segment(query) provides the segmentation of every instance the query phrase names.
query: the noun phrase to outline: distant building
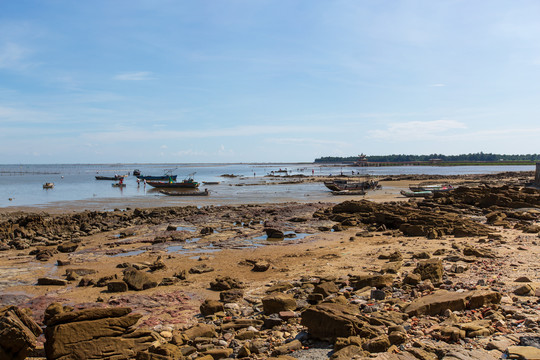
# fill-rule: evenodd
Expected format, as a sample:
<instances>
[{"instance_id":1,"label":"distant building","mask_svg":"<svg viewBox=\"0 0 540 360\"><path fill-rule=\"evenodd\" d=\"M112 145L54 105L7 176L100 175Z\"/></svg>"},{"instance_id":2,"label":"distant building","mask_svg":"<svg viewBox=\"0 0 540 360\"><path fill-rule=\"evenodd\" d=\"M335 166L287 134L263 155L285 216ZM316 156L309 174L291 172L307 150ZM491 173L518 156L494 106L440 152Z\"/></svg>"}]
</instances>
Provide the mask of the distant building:
<instances>
[{"instance_id":1,"label":"distant building","mask_svg":"<svg viewBox=\"0 0 540 360\"><path fill-rule=\"evenodd\" d=\"M358 156L358 160L357 160L355 165L360 166L367 166L368 160L365 154L361 154Z\"/></svg>"},{"instance_id":2,"label":"distant building","mask_svg":"<svg viewBox=\"0 0 540 360\"><path fill-rule=\"evenodd\" d=\"M429 161L433 164L442 163L443 160L439 158L432 158L434 159L429 159Z\"/></svg>"}]
</instances>

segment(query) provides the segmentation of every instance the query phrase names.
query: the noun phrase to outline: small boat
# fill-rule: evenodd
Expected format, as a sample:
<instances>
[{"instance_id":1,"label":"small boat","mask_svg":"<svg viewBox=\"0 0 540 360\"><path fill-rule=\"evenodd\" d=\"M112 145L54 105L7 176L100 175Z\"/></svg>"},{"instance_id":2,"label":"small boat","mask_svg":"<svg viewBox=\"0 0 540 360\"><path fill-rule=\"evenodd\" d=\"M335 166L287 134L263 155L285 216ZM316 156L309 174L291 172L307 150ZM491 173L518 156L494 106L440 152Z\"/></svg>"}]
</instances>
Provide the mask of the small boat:
<instances>
[{"instance_id":1,"label":"small boat","mask_svg":"<svg viewBox=\"0 0 540 360\"><path fill-rule=\"evenodd\" d=\"M148 176L143 176L139 175L136 177L140 180L155 181L167 181L170 179L172 179L172 181L176 181L177 177L177 175L168 175Z\"/></svg>"},{"instance_id":2,"label":"small boat","mask_svg":"<svg viewBox=\"0 0 540 360\"><path fill-rule=\"evenodd\" d=\"M335 180L331 181L325 181L324 184L327 188L333 191L352 190L363 190L376 189L380 188L378 181L370 180L358 182L355 182L347 180Z\"/></svg>"},{"instance_id":3,"label":"small boat","mask_svg":"<svg viewBox=\"0 0 540 360\"><path fill-rule=\"evenodd\" d=\"M414 192L425 191L438 192L442 192L454 190L453 186L449 184L436 184L428 185L424 184L420 184L418 185L411 185L410 184L409 189Z\"/></svg>"},{"instance_id":4,"label":"small boat","mask_svg":"<svg viewBox=\"0 0 540 360\"><path fill-rule=\"evenodd\" d=\"M177 192L171 191L159 190L159 192L165 195L172 196L208 196L209 194L208 188L203 191L187 192Z\"/></svg>"},{"instance_id":5,"label":"small boat","mask_svg":"<svg viewBox=\"0 0 540 360\"><path fill-rule=\"evenodd\" d=\"M335 195L347 195L351 196L356 195L356 196L360 195L364 195L367 193L363 190L341 190L337 191L332 191L332 194Z\"/></svg>"},{"instance_id":6,"label":"small boat","mask_svg":"<svg viewBox=\"0 0 540 360\"><path fill-rule=\"evenodd\" d=\"M197 188L200 184L192 179L187 179L180 182L175 182L153 181L147 181L147 184L153 187L158 188Z\"/></svg>"},{"instance_id":7,"label":"small boat","mask_svg":"<svg viewBox=\"0 0 540 360\"><path fill-rule=\"evenodd\" d=\"M126 184L124 183L114 183L113 182L112 187L117 187L122 188L126 187Z\"/></svg>"},{"instance_id":8,"label":"small boat","mask_svg":"<svg viewBox=\"0 0 540 360\"><path fill-rule=\"evenodd\" d=\"M141 173L139 169L135 169L134 171L133 169L133 176L136 176L137 177L141 175Z\"/></svg>"},{"instance_id":9,"label":"small boat","mask_svg":"<svg viewBox=\"0 0 540 360\"><path fill-rule=\"evenodd\" d=\"M429 197L433 196L433 192L428 190L418 191L409 191L401 190L400 192L403 196L408 197Z\"/></svg>"},{"instance_id":10,"label":"small boat","mask_svg":"<svg viewBox=\"0 0 540 360\"><path fill-rule=\"evenodd\" d=\"M54 188L54 183L48 182L44 184L43 185L43 189L50 189Z\"/></svg>"},{"instance_id":11,"label":"small boat","mask_svg":"<svg viewBox=\"0 0 540 360\"><path fill-rule=\"evenodd\" d=\"M206 185L217 185L221 183L218 181L211 182L207 182L203 181L202 183Z\"/></svg>"},{"instance_id":12,"label":"small boat","mask_svg":"<svg viewBox=\"0 0 540 360\"><path fill-rule=\"evenodd\" d=\"M105 180L114 181L119 180L126 177L126 175L117 175L113 176L95 176L96 180Z\"/></svg>"}]
</instances>

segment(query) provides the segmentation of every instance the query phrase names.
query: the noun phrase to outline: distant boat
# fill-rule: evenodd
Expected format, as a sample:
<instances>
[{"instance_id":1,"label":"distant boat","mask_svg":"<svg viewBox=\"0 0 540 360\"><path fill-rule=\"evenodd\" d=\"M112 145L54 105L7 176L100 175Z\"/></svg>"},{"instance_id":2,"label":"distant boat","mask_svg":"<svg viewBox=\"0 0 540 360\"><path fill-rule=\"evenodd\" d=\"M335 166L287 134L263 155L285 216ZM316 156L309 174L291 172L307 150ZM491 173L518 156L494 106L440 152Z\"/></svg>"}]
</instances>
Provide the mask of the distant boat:
<instances>
[{"instance_id":1,"label":"distant boat","mask_svg":"<svg viewBox=\"0 0 540 360\"><path fill-rule=\"evenodd\" d=\"M203 181L202 183L206 185L217 185L221 183L218 181L211 182L207 182Z\"/></svg>"},{"instance_id":2,"label":"distant boat","mask_svg":"<svg viewBox=\"0 0 540 360\"><path fill-rule=\"evenodd\" d=\"M124 183L115 183L111 184L112 186L113 187L117 187L121 188L126 187L126 184Z\"/></svg>"},{"instance_id":3,"label":"distant boat","mask_svg":"<svg viewBox=\"0 0 540 360\"><path fill-rule=\"evenodd\" d=\"M133 169L133 176L137 176L137 177L141 175L141 173L139 169L135 169L134 171Z\"/></svg>"},{"instance_id":4,"label":"distant boat","mask_svg":"<svg viewBox=\"0 0 540 360\"><path fill-rule=\"evenodd\" d=\"M418 185L411 185L410 184L409 189L414 192L426 191L437 192L442 192L454 190L453 186L449 184L433 184L429 185L425 184L420 184Z\"/></svg>"},{"instance_id":5,"label":"distant boat","mask_svg":"<svg viewBox=\"0 0 540 360\"><path fill-rule=\"evenodd\" d=\"M367 193L363 190L342 190L338 191L332 191L332 194L335 195L347 195L351 196L356 195L364 195Z\"/></svg>"},{"instance_id":6,"label":"distant boat","mask_svg":"<svg viewBox=\"0 0 540 360\"><path fill-rule=\"evenodd\" d=\"M363 181L357 182L359 181L339 180L334 180L332 181L325 181L324 184L327 188L333 191L352 190L364 190L375 189L379 188L378 181L371 180Z\"/></svg>"},{"instance_id":7,"label":"distant boat","mask_svg":"<svg viewBox=\"0 0 540 360\"><path fill-rule=\"evenodd\" d=\"M429 197L433 196L433 192L429 190L417 191L409 191L401 190L400 192L403 196L408 197Z\"/></svg>"},{"instance_id":8,"label":"distant boat","mask_svg":"<svg viewBox=\"0 0 540 360\"><path fill-rule=\"evenodd\" d=\"M124 178L128 175L116 175L114 176L95 176L96 180L107 180L111 181L121 180L119 179Z\"/></svg>"},{"instance_id":9,"label":"distant boat","mask_svg":"<svg viewBox=\"0 0 540 360\"><path fill-rule=\"evenodd\" d=\"M180 182L176 182L154 181L147 181L147 184L153 187L158 188L197 188L199 185L199 183L195 181L191 178L184 180Z\"/></svg>"},{"instance_id":10,"label":"distant boat","mask_svg":"<svg viewBox=\"0 0 540 360\"><path fill-rule=\"evenodd\" d=\"M177 177L177 175L168 175L148 176L143 176L139 175L136 177L140 180L155 181L168 181L170 177L171 179L172 177L172 181L176 181Z\"/></svg>"},{"instance_id":11,"label":"distant boat","mask_svg":"<svg viewBox=\"0 0 540 360\"><path fill-rule=\"evenodd\" d=\"M48 182L44 184L43 185L43 189L50 189L54 188L54 183Z\"/></svg>"}]
</instances>

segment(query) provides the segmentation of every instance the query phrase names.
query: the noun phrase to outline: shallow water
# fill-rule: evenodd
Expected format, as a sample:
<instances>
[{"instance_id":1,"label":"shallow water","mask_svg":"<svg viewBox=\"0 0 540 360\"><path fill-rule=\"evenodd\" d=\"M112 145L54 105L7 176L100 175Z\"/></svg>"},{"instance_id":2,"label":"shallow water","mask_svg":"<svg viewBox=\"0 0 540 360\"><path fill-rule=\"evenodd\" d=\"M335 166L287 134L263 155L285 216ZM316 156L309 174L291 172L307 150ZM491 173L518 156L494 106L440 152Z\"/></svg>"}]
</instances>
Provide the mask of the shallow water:
<instances>
[{"instance_id":1,"label":"shallow water","mask_svg":"<svg viewBox=\"0 0 540 360\"><path fill-rule=\"evenodd\" d=\"M157 201L167 205L174 204L196 203L218 205L232 202L241 203L279 202L294 199L318 201L329 193L321 183L288 184L265 186L275 180L263 176L280 169L287 169L289 174L320 175L355 174L376 176L410 174L453 175L465 174L494 173L508 171L533 171L535 166L458 166L454 167L422 166L371 167L365 168L330 166L323 166L311 164L126 164L70 164L66 165L0 165L0 207L34 206L32 207L59 206L67 202L83 200L89 204L106 201L105 209L120 207L131 199ZM162 175L166 169L173 169L179 180L194 172L195 181L220 181L218 185L200 185L201 190L208 187L211 196L196 200L179 197L169 198L148 185L138 184L134 176L126 177L126 188L115 188L110 185L114 182L94 180L96 175L111 176L130 173L135 169L140 169L143 175ZM53 189L43 189L42 185L47 182L51 182L55 184ZM220 177L224 174L234 174L238 177Z\"/></svg>"}]
</instances>

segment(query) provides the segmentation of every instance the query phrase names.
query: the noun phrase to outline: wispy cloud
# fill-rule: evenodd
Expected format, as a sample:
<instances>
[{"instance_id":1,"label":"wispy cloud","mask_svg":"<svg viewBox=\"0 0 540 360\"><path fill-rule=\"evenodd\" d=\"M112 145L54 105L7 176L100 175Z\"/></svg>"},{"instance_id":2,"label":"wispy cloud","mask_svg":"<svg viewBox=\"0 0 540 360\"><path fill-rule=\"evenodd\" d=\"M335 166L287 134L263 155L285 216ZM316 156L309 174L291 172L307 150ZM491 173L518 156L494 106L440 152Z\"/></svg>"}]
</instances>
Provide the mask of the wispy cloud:
<instances>
[{"instance_id":1,"label":"wispy cloud","mask_svg":"<svg viewBox=\"0 0 540 360\"><path fill-rule=\"evenodd\" d=\"M155 79L155 78L152 72L142 71L138 72L123 73L115 75L113 79L115 80L126 81L142 81L151 80Z\"/></svg>"},{"instance_id":2,"label":"wispy cloud","mask_svg":"<svg viewBox=\"0 0 540 360\"><path fill-rule=\"evenodd\" d=\"M24 68L29 65L24 62L24 61L30 52L29 50L15 43L10 42L6 42L0 45L0 69L19 69Z\"/></svg>"},{"instance_id":3,"label":"wispy cloud","mask_svg":"<svg viewBox=\"0 0 540 360\"><path fill-rule=\"evenodd\" d=\"M395 140L408 141L421 139L426 140L427 137L446 135L449 131L456 130L466 129L467 127L464 123L452 120L435 120L433 121L414 121L398 123L392 123L388 125L387 129L381 130L373 130L369 132L370 137L385 140Z\"/></svg>"},{"instance_id":4,"label":"wispy cloud","mask_svg":"<svg viewBox=\"0 0 540 360\"><path fill-rule=\"evenodd\" d=\"M447 85L440 83L436 83L438 84L432 84L428 86L430 87L444 87Z\"/></svg>"}]
</instances>

